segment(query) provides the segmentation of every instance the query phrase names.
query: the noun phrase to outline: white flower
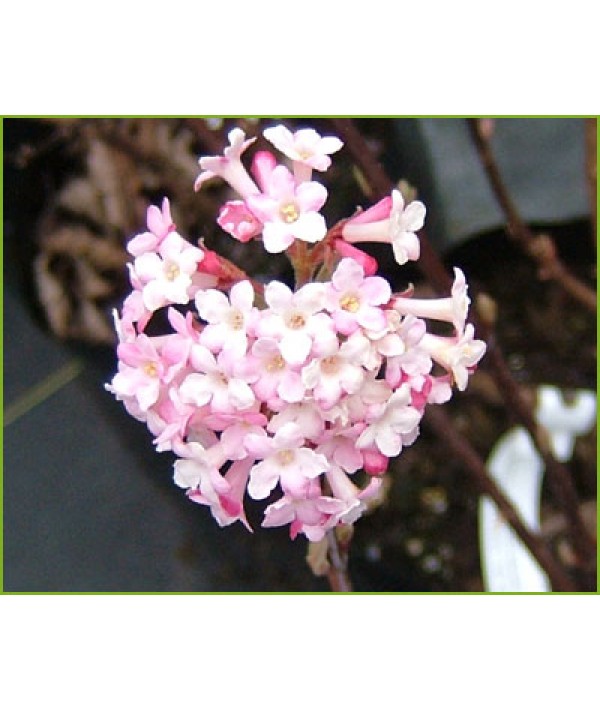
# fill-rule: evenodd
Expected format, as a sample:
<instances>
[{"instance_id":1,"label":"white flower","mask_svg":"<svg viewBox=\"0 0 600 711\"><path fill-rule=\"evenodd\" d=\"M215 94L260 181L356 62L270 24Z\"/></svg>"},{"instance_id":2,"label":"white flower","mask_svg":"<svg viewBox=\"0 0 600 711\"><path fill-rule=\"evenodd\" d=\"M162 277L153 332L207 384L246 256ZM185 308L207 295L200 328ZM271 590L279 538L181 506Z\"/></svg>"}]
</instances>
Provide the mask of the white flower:
<instances>
[{"instance_id":1,"label":"white flower","mask_svg":"<svg viewBox=\"0 0 600 711\"><path fill-rule=\"evenodd\" d=\"M235 356L230 352L222 350L216 358L205 346L196 344L191 347L190 362L195 371L187 376L180 385L179 392L182 402L192 404L201 407L210 403L212 411L218 413L229 413L250 408L255 403L255 396L247 382L234 376Z\"/></svg>"},{"instance_id":2,"label":"white flower","mask_svg":"<svg viewBox=\"0 0 600 711\"><path fill-rule=\"evenodd\" d=\"M265 130L264 135L275 147L294 162L294 169L296 176L300 181L310 179L310 172L312 168L321 171L327 170L331 164L329 155L341 149L343 145L342 140L332 136L322 137L315 130L310 128L300 129L293 133L282 124Z\"/></svg>"},{"instance_id":3,"label":"white flower","mask_svg":"<svg viewBox=\"0 0 600 711\"><path fill-rule=\"evenodd\" d=\"M247 351L248 337L248 329L256 318L257 309L253 307L254 291L249 281L245 280L237 283L232 287L229 299L223 292L213 289L199 291L196 295L195 302L200 317L209 323L202 331L201 342L215 353L223 349L231 351L238 357L243 357Z\"/></svg>"},{"instance_id":4,"label":"white flower","mask_svg":"<svg viewBox=\"0 0 600 711\"><path fill-rule=\"evenodd\" d=\"M265 499L280 481L284 493L301 498L306 495L310 480L315 479L328 469L328 463L325 457L304 446L304 437L296 424L289 423L281 427L272 438L250 435L246 437L245 444L250 452L263 458L261 462L251 468L248 489L250 496L255 499Z\"/></svg>"},{"instance_id":5,"label":"white flower","mask_svg":"<svg viewBox=\"0 0 600 711\"><path fill-rule=\"evenodd\" d=\"M230 184L243 197L260 192L241 162L241 156L245 151L256 139L254 138L246 140L244 131L235 127L228 135L230 145L225 148L222 156L215 156L201 157L198 162L202 170L195 182L194 188L197 192L205 181L218 176Z\"/></svg>"},{"instance_id":6,"label":"white flower","mask_svg":"<svg viewBox=\"0 0 600 711\"><path fill-rule=\"evenodd\" d=\"M318 348L331 341L333 335L333 322L327 314L321 312L325 291L325 284L309 283L294 293L283 282L271 281L265 289L265 300L270 308L262 317L256 327L257 335L277 339L282 356L291 365L304 364L314 345Z\"/></svg>"},{"instance_id":7,"label":"white flower","mask_svg":"<svg viewBox=\"0 0 600 711\"><path fill-rule=\"evenodd\" d=\"M158 248L158 252L146 252L135 259L132 269L135 278L139 279L142 286L142 297L144 305L150 312L170 304L187 304L190 299L189 290L192 285L192 277L196 272L199 264L204 258L204 251L192 245L175 232L170 232L162 241Z\"/></svg>"},{"instance_id":8,"label":"white flower","mask_svg":"<svg viewBox=\"0 0 600 711\"><path fill-rule=\"evenodd\" d=\"M484 341L474 339L474 328L472 324L467 324L463 333L453 337L443 337L430 334L425 334L419 344L428 351L433 359L449 371L452 375L459 390L464 391L467 385L469 375L483 356L486 350L486 345Z\"/></svg>"},{"instance_id":9,"label":"white flower","mask_svg":"<svg viewBox=\"0 0 600 711\"><path fill-rule=\"evenodd\" d=\"M375 444L381 453L388 457L394 457L398 455L404 445L414 441L421 415L416 409L410 406L411 395L409 385L403 384L394 392L386 404L382 413L363 432L357 439L357 448L365 448Z\"/></svg>"},{"instance_id":10,"label":"white flower","mask_svg":"<svg viewBox=\"0 0 600 711\"><path fill-rule=\"evenodd\" d=\"M392 208L390 214L389 234L395 258L398 264L402 265L410 260L415 261L419 259L420 253L420 244L416 232L423 227L426 209L420 201L413 201L405 207L403 198L399 190L393 190L392 195Z\"/></svg>"}]
</instances>

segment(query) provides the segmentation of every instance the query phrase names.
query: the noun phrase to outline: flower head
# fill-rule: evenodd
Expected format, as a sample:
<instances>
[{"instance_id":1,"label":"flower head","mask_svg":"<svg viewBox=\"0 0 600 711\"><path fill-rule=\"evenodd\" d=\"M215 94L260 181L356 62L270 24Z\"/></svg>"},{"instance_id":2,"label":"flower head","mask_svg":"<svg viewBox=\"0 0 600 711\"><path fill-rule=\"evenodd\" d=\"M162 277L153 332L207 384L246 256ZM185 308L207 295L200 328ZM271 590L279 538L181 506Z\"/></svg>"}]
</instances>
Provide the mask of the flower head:
<instances>
[{"instance_id":1,"label":"flower head","mask_svg":"<svg viewBox=\"0 0 600 711\"><path fill-rule=\"evenodd\" d=\"M426 208L417 200L406 205L397 189L370 208L328 229L320 212L328 195L324 186L311 180L312 170L326 170L342 142L307 128L293 132L280 125L266 130L264 136L292 162L293 173L269 151L255 151L249 173L240 160L253 141L234 128L222 155L201 158L196 190L211 178L221 177L240 195L221 206L216 223L242 244L260 237L268 253L286 253L299 283L294 288L276 279L262 285L218 253L194 246L175 230L168 199L147 209L147 231L134 236L127 247L134 260L128 266L131 290L116 318L118 369L107 388L133 417L146 424L157 450L175 453L174 480L192 502L207 506L221 527L239 521L251 531L244 508L245 493L257 501L267 500L262 527L290 525L290 537L302 534L316 542L337 525L355 523L379 489L389 460L415 441L426 406L449 400L453 384L462 391L486 348L466 322L469 303L465 275L457 268L450 297L439 299L414 299L411 290L395 295L387 280L377 275L377 261L354 245L366 241L391 243L398 264L419 258L418 230L422 227ZM429 334L429 318L453 325L453 337ZM319 281L305 283L313 273Z\"/></svg>"}]
</instances>

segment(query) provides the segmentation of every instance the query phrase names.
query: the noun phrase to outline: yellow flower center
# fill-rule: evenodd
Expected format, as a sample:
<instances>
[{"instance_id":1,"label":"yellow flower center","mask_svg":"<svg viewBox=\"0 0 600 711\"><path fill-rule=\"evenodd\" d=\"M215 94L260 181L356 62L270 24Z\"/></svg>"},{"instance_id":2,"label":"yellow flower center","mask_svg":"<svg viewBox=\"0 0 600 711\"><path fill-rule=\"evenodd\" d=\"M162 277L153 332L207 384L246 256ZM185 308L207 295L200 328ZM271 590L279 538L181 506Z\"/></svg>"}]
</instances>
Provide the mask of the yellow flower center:
<instances>
[{"instance_id":1,"label":"yellow flower center","mask_svg":"<svg viewBox=\"0 0 600 711\"><path fill-rule=\"evenodd\" d=\"M274 372L282 370L285 366L285 361L282 356L278 354L269 360L266 365L266 370L269 372Z\"/></svg>"},{"instance_id":2,"label":"yellow flower center","mask_svg":"<svg viewBox=\"0 0 600 711\"><path fill-rule=\"evenodd\" d=\"M339 369L340 363L338 356L333 355L325 358L321 362L321 370L324 374L328 375L332 375L337 373Z\"/></svg>"},{"instance_id":3,"label":"yellow flower center","mask_svg":"<svg viewBox=\"0 0 600 711\"><path fill-rule=\"evenodd\" d=\"M295 330L303 328L305 326L306 322L304 315L300 313L296 312L288 316L286 321L288 328Z\"/></svg>"},{"instance_id":4,"label":"yellow flower center","mask_svg":"<svg viewBox=\"0 0 600 711\"><path fill-rule=\"evenodd\" d=\"M244 317L241 311L237 309L231 311L228 319L230 327L234 330L242 330L244 326Z\"/></svg>"},{"instance_id":5,"label":"yellow flower center","mask_svg":"<svg viewBox=\"0 0 600 711\"><path fill-rule=\"evenodd\" d=\"M280 207L280 215L283 221L289 224L294 222L298 220L299 214L297 207L294 203L288 203Z\"/></svg>"},{"instance_id":6,"label":"yellow flower center","mask_svg":"<svg viewBox=\"0 0 600 711\"><path fill-rule=\"evenodd\" d=\"M339 302L342 309L347 311L351 313L355 313L359 310L360 306L360 302L357 296L353 294L346 294Z\"/></svg>"},{"instance_id":7,"label":"yellow flower center","mask_svg":"<svg viewBox=\"0 0 600 711\"><path fill-rule=\"evenodd\" d=\"M181 272L179 267L176 263L168 262L164 268L164 273L167 280L171 282L178 278Z\"/></svg>"},{"instance_id":8,"label":"yellow flower center","mask_svg":"<svg viewBox=\"0 0 600 711\"><path fill-rule=\"evenodd\" d=\"M294 459L294 454L292 450L287 449L283 450L280 450L277 455L277 459L279 463L283 466L289 465Z\"/></svg>"},{"instance_id":9,"label":"yellow flower center","mask_svg":"<svg viewBox=\"0 0 600 711\"><path fill-rule=\"evenodd\" d=\"M158 365L154 362L147 362L143 367L144 373L150 377L155 378L158 374Z\"/></svg>"}]
</instances>

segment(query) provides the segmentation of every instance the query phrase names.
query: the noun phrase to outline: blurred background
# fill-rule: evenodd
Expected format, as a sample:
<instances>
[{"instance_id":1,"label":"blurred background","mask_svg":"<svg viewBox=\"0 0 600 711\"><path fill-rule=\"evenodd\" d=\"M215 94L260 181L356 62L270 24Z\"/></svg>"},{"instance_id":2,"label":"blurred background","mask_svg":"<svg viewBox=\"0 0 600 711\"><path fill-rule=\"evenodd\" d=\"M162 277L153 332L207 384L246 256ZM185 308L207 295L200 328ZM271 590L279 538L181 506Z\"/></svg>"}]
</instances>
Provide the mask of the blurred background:
<instances>
[{"instance_id":1,"label":"blurred background","mask_svg":"<svg viewBox=\"0 0 600 711\"><path fill-rule=\"evenodd\" d=\"M258 244L242 245L219 232L214 220L225 193L218 181L194 194L198 155L220 154L228 129L239 124L252 136L275 121L268 119L69 119L4 119L4 590L12 592L45 591L68 592L279 592L328 591L327 579L314 577L306 563L306 539L289 540L286 530L256 528L252 536L239 524L220 530L207 508L192 504L172 481L172 455L155 453L145 426L133 420L103 387L116 370L111 312L127 292L125 241L144 228L146 207L168 195L179 232L192 240L204 237L206 244L262 278L290 279L286 261L263 253ZM568 296L554 281L540 280L536 265L510 237L464 119L371 118L353 122L374 160L383 166L391 181L427 204L426 234L447 267L461 266L474 290L489 295L497 305L496 337L515 380L531 393L541 382L559 386L566 398L579 388L596 390L596 315ZM424 421L421 437L392 464L382 504L356 524L350 555L350 571L356 591L482 591L477 522L478 493L461 460L455 458ZM584 284L595 286L595 186L591 190L589 118L500 119L490 123L491 141L505 184L528 226L551 236L563 262ZM466 392L455 396L447 408L454 424L485 460L500 436L516 423L484 360ZM324 211L329 225L374 201L373 189L349 150L343 149L322 179L331 193ZM582 570L572 549L561 504L544 489L541 535L583 591L595 589L595 571ZM596 430L578 439L569 467L585 523L596 532ZM433 296L432 288L415 267L399 269L386 249L373 249L383 273L398 290L413 282L418 296ZM336 133L335 121L305 118L284 120L290 126L312 126L324 134ZM261 519L250 503L250 516L257 525Z\"/></svg>"}]
</instances>

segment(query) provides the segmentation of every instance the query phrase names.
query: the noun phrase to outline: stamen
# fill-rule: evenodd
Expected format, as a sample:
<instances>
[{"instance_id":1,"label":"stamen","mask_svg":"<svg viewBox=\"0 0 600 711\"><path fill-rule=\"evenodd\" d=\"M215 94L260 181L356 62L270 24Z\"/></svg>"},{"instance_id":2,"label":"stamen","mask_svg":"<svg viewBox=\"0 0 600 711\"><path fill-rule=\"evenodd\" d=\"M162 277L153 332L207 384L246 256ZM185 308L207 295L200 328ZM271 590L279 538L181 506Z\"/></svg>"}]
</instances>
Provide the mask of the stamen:
<instances>
[{"instance_id":1,"label":"stamen","mask_svg":"<svg viewBox=\"0 0 600 711\"><path fill-rule=\"evenodd\" d=\"M242 330L244 326L244 317L241 311L237 309L233 309L230 313L228 321L230 326L233 330Z\"/></svg>"},{"instance_id":2,"label":"stamen","mask_svg":"<svg viewBox=\"0 0 600 711\"><path fill-rule=\"evenodd\" d=\"M334 355L322 359L321 364L321 370L324 374L331 375L335 374L339 371L340 363L338 356Z\"/></svg>"},{"instance_id":3,"label":"stamen","mask_svg":"<svg viewBox=\"0 0 600 711\"><path fill-rule=\"evenodd\" d=\"M356 295L352 294L346 294L339 302L342 309L352 313L356 313L360 307L360 301Z\"/></svg>"},{"instance_id":4,"label":"stamen","mask_svg":"<svg viewBox=\"0 0 600 711\"><path fill-rule=\"evenodd\" d=\"M283 466L289 465L294 459L294 451L287 449L285 450L280 450L277 455L277 459L279 463Z\"/></svg>"},{"instance_id":5,"label":"stamen","mask_svg":"<svg viewBox=\"0 0 600 711\"><path fill-rule=\"evenodd\" d=\"M157 377L158 373L158 367L156 363L152 362L147 362L143 367L144 373L150 377Z\"/></svg>"},{"instance_id":6,"label":"stamen","mask_svg":"<svg viewBox=\"0 0 600 711\"><path fill-rule=\"evenodd\" d=\"M164 270L165 276L168 281L173 281L179 277L180 273L180 268L176 263L172 262L165 263Z\"/></svg>"},{"instance_id":7,"label":"stamen","mask_svg":"<svg viewBox=\"0 0 600 711\"><path fill-rule=\"evenodd\" d=\"M265 367L268 372L274 372L282 370L285 366L285 361L281 355L276 355L267 362Z\"/></svg>"},{"instance_id":8,"label":"stamen","mask_svg":"<svg viewBox=\"0 0 600 711\"><path fill-rule=\"evenodd\" d=\"M303 328L306 324L305 318L303 314L296 312L289 315L286 321L288 328L295 330Z\"/></svg>"},{"instance_id":9,"label":"stamen","mask_svg":"<svg viewBox=\"0 0 600 711\"><path fill-rule=\"evenodd\" d=\"M283 205L280 209L280 215L283 221L288 224L292 223L298 220L299 214L297 207L294 203L290 203Z\"/></svg>"}]
</instances>

